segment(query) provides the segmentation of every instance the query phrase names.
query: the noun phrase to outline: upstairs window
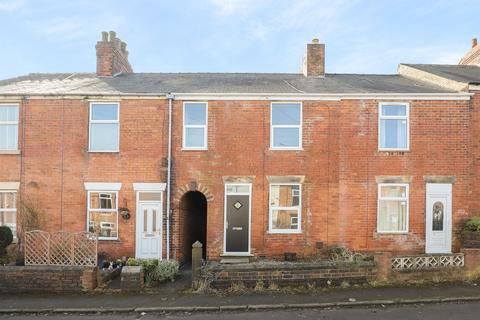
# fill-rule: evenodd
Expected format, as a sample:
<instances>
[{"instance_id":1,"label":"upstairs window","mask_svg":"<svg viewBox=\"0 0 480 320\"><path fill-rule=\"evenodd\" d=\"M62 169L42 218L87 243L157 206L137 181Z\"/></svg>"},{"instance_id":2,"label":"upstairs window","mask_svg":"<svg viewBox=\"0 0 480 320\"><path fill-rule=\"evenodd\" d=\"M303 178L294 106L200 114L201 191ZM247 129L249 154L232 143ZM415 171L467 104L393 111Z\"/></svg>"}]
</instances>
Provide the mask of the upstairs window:
<instances>
[{"instance_id":1,"label":"upstairs window","mask_svg":"<svg viewBox=\"0 0 480 320\"><path fill-rule=\"evenodd\" d=\"M207 130L208 116L207 103L201 102L185 102L183 110L183 149L207 149Z\"/></svg>"},{"instance_id":2,"label":"upstairs window","mask_svg":"<svg viewBox=\"0 0 480 320\"><path fill-rule=\"evenodd\" d=\"M379 106L379 150L383 150L387 151L392 150L409 150L409 104L387 103L381 103Z\"/></svg>"},{"instance_id":3,"label":"upstairs window","mask_svg":"<svg viewBox=\"0 0 480 320\"><path fill-rule=\"evenodd\" d=\"M271 139L270 143L271 149L300 149L302 146L302 107L301 103L271 103L271 131L270 133Z\"/></svg>"},{"instance_id":4,"label":"upstairs window","mask_svg":"<svg viewBox=\"0 0 480 320\"><path fill-rule=\"evenodd\" d=\"M104 191L88 191L88 232L96 233L101 240L114 240L118 238L118 212L117 208L118 204L118 192Z\"/></svg>"},{"instance_id":5,"label":"upstairs window","mask_svg":"<svg viewBox=\"0 0 480 320\"><path fill-rule=\"evenodd\" d=\"M408 201L409 184L379 184L378 189L378 201L377 224L377 231L380 233L403 233L408 232Z\"/></svg>"},{"instance_id":6,"label":"upstairs window","mask_svg":"<svg viewBox=\"0 0 480 320\"><path fill-rule=\"evenodd\" d=\"M270 222L269 229L271 233L296 233L301 231L301 215L300 211L301 193L301 186L298 184L272 184L270 187Z\"/></svg>"},{"instance_id":7,"label":"upstairs window","mask_svg":"<svg viewBox=\"0 0 480 320\"><path fill-rule=\"evenodd\" d=\"M0 105L0 151L14 151L18 150L18 133L19 111L19 107L16 105Z\"/></svg>"},{"instance_id":8,"label":"upstairs window","mask_svg":"<svg viewBox=\"0 0 480 320\"><path fill-rule=\"evenodd\" d=\"M89 151L96 152L119 152L119 103L92 103L90 106L90 128L89 147Z\"/></svg>"}]
</instances>

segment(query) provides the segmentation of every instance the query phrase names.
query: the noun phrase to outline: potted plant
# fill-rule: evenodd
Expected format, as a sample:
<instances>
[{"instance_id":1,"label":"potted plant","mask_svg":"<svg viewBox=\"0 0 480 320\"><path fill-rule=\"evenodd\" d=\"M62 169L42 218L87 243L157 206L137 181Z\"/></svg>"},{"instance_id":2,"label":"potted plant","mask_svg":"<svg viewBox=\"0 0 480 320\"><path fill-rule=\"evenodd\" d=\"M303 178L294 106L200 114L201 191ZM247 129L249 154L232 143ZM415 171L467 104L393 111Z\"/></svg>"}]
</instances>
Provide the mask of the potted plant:
<instances>
[{"instance_id":1,"label":"potted plant","mask_svg":"<svg viewBox=\"0 0 480 320\"><path fill-rule=\"evenodd\" d=\"M464 224L461 231L461 237L462 243L464 248L480 248L480 216L475 216L477 217L472 217L467 220Z\"/></svg>"}]
</instances>

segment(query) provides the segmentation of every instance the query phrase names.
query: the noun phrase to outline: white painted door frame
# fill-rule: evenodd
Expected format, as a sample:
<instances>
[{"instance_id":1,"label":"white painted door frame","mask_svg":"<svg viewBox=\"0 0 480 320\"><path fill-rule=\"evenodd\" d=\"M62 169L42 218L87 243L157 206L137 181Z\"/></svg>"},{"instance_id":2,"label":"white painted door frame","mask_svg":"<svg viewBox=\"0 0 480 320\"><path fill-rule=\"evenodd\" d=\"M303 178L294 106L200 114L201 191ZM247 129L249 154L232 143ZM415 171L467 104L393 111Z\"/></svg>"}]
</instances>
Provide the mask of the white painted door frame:
<instances>
[{"instance_id":1,"label":"white painted door frame","mask_svg":"<svg viewBox=\"0 0 480 320\"><path fill-rule=\"evenodd\" d=\"M136 243L136 249L135 254L136 258L152 258L163 259L163 196L163 192L155 191L137 191L136 194L136 237L135 235ZM158 247L159 249L157 255L154 257L142 257L140 253L141 251L141 242L143 238L143 231L144 219L142 207L144 205L151 205L158 206L159 233L158 238ZM153 192L161 194L161 201L139 201L140 192Z\"/></svg>"},{"instance_id":2,"label":"white painted door frame","mask_svg":"<svg viewBox=\"0 0 480 320\"><path fill-rule=\"evenodd\" d=\"M431 254L451 253L452 241L452 184L434 183L427 183L426 187L425 232L425 252ZM436 223L436 227L434 224L435 217L437 218Z\"/></svg>"}]
</instances>

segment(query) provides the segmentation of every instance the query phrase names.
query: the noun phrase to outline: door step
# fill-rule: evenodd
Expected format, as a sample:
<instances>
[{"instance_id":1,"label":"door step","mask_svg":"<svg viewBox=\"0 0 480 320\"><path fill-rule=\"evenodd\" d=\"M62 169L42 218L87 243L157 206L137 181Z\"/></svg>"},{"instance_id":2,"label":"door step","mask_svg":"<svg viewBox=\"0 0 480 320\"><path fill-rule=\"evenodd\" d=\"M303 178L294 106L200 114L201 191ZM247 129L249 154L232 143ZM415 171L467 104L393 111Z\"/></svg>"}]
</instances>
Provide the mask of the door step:
<instances>
[{"instance_id":1,"label":"door step","mask_svg":"<svg viewBox=\"0 0 480 320\"><path fill-rule=\"evenodd\" d=\"M250 261L250 257L240 256L223 256L220 261L221 264L240 264L249 263Z\"/></svg>"}]
</instances>

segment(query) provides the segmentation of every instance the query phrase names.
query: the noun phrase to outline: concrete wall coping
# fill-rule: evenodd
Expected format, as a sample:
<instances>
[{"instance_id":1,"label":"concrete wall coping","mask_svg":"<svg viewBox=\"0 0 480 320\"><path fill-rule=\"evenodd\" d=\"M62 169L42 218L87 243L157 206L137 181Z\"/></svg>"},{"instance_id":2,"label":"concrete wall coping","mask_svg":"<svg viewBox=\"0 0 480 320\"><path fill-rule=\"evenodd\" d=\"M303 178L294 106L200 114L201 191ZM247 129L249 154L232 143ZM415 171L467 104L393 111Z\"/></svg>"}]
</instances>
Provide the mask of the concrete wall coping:
<instances>
[{"instance_id":1,"label":"concrete wall coping","mask_svg":"<svg viewBox=\"0 0 480 320\"><path fill-rule=\"evenodd\" d=\"M276 271L283 270L301 270L324 269L346 269L353 270L361 268L371 268L376 267L376 262L372 261L346 262L319 261L317 262L262 262L238 264L231 264L209 263L204 269L208 271L229 271L272 270Z\"/></svg>"},{"instance_id":2,"label":"concrete wall coping","mask_svg":"<svg viewBox=\"0 0 480 320\"><path fill-rule=\"evenodd\" d=\"M85 266L62 266L42 265L29 265L25 266L0 266L0 272L11 272L34 271L50 271L54 272L69 271L81 271L90 269L90 270L95 268L97 267Z\"/></svg>"},{"instance_id":3,"label":"concrete wall coping","mask_svg":"<svg viewBox=\"0 0 480 320\"><path fill-rule=\"evenodd\" d=\"M126 274L127 273L132 274L137 273L141 273L142 269L142 267L140 266L124 266L122 269L122 273Z\"/></svg>"}]
</instances>

